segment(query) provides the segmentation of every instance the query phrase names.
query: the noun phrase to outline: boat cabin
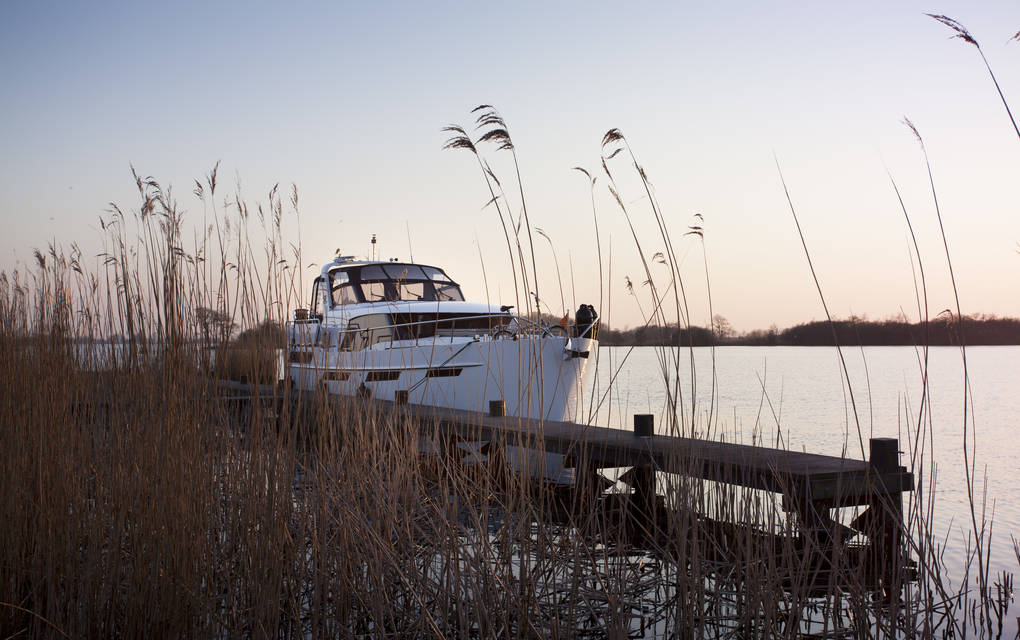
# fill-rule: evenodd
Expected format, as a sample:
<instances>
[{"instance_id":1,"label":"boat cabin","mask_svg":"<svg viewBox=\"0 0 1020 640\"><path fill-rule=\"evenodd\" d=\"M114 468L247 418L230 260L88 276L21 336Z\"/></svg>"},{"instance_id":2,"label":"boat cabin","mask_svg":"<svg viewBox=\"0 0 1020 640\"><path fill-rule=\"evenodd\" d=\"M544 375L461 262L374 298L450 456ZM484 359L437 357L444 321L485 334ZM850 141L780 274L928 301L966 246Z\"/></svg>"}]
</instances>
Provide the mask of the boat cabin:
<instances>
[{"instance_id":1,"label":"boat cabin","mask_svg":"<svg viewBox=\"0 0 1020 640\"><path fill-rule=\"evenodd\" d=\"M357 264L335 263L328 266L313 284L311 315L320 318L327 310L341 306L378 302L457 301L465 300L460 288L442 269L430 266L396 262Z\"/></svg>"},{"instance_id":2,"label":"boat cabin","mask_svg":"<svg viewBox=\"0 0 1020 640\"><path fill-rule=\"evenodd\" d=\"M486 304L466 303L459 285L440 268L404 262L360 262L341 257L326 265L313 284L311 305L308 312L299 312L295 322L314 324L317 338L305 338L322 346L331 346L342 351L359 351L381 343L412 342L437 337L469 337L491 334L507 327L513 319L506 308L498 311ZM306 341L294 333L292 344Z\"/></svg>"}]
</instances>

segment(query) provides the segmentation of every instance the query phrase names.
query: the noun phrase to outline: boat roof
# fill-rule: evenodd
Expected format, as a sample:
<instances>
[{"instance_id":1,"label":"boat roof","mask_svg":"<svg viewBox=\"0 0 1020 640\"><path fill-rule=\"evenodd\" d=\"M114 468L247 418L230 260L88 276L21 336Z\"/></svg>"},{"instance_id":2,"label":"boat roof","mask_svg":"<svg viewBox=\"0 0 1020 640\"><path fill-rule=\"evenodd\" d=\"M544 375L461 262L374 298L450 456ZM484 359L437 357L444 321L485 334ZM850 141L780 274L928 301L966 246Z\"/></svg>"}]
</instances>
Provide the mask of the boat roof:
<instances>
[{"instance_id":1,"label":"boat roof","mask_svg":"<svg viewBox=\"0 0 1020 640\"><path fill-rule=\"evenodd\" d=\"M325 276L329 273L337 270L342 269L375 265L390 265L395 264L412 265L437 269L446 273L445 269L428 264L402 260L394 258L387 260L380 260L360 259L353 256L338 256L333 260L324 264L321 270L321 275Z\"/></svg>"},{"instance_id":2,"label":"boat roof","mask_svg":"<svg viewBox=\"0 0 1020 640\"><path fill-rule=\"evenodd\" d=\"M343 309L343 313L355 316L378 312L411 314L424 313L433 315L437 312L468 315L483 314L504 314L508 312L498 303L458 300L378 300L378 301L341 304L335 308ZM330 279L332 274L341 271L360 269L373 266L414 266L426 270L430 269L441 272L445 277L445 281L441 281L459 288L459 286L442 268L422 263L396 259L386 260L378 260L358 259L352 256L339 256L327 263L321 268L321 278Z\"/></svg>"}]
</instances>

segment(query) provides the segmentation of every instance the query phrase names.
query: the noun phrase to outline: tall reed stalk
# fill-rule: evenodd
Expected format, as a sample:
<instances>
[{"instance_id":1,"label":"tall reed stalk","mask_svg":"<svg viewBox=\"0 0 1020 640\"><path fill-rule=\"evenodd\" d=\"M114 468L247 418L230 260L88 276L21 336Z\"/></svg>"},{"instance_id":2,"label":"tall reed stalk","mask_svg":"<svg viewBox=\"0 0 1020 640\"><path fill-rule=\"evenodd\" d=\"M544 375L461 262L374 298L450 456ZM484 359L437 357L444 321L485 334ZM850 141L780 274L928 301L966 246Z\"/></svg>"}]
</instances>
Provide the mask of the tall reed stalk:
<instances>
[{"instance_id":1,"label":"tall reed stalk","mask_svg":"<svg viewBox=\"0 0 1020 640\"><path fill-rule=\"evenodd\" d=\"M981 47L977 41L963 25L956 20L945 15L931 14L925 14L951 29L954 33L952 38L961 40L974 46L977 50L988 73L991 78L1016 134L1020 139L1020 130L999 84ZM1020 40L1020 31L1009 39L1012 40Z\"/></svg>"}]
</instances>

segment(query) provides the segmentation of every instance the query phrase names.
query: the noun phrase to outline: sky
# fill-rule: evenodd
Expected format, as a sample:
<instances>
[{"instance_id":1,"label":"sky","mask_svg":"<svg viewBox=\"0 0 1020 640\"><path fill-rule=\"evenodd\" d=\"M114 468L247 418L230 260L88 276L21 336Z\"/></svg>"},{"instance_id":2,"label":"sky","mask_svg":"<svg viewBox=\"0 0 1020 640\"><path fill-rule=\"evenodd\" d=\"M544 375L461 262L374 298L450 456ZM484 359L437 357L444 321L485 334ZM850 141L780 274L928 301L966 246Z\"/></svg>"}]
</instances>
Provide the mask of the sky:
<instances>
[{"instance_id":1,"label":"sky","mask_svg":"<svg viewBox=\"0 0 1020 640\"><path fill-rule=\"evenodd\" d=\"M1020 2L904 2L664 3L209 3L2 3L0 16L0 270L26 269L34 248L77 243L89 257L101 251L100 221L113 203L130 212L139 206L130 167L173 187L187 223L201 224L203 206L191 189L219 161L220 180L252 204L265 203L274 184L299 189L300 218L288 217L288 234L301 237L304 264L327 262L336 253L368 255L373 232L381 255L443 266L472 299L513 300L505 240L477 161L464 150L444 150L444 125L459 124L473 132L473 107L494 104L510 126L530 221L550 238L534 235L542 306L557 314L582 302L598 303L597 218L615 327L636 326L649 307L638 247L601 171L602 135L619 127L646 173L669 230L695 325L721 314L740 332L825 318L779 175L782 171L830 311L837 316L918 317L910 234L891 182L896 180L915 231L933 315L956 305L923 155L902 119L909 116L925 139L963 312L1020 316L1020 143L978 53L924 13L952 15L978 39L1010 105L1020 113L1020 42L1007 42L1020 28ZM622 154L608 161L646 259L665 248L634 168ZM522 211L511 156L490 147L480 147L505 186L514 216ZM704 237L684 235L699 214ZM598 176L593 192L577 165ZM652 264L655 279L666 278L667 267Z\"/></svg>"}]
</instances>

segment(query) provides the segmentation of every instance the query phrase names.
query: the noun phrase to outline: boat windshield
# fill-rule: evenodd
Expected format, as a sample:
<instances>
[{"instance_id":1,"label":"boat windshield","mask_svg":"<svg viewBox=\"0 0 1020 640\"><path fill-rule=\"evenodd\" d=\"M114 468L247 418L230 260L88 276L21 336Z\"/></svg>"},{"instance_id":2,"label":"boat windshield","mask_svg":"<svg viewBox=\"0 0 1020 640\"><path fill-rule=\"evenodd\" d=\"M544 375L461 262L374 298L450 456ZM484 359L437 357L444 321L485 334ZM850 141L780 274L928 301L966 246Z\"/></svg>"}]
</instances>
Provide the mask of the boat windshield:
<instances>
[{"instance_id":1,"label":"boat windshield","mask_svg":"<svg viewBox=\"0 0 1020 640\"><path fill-rule=\"evenodd\" d=\"M354 286L350 281L348 273L342 272L334 272L332 278L331 295L333 306L341 305L354 304L358 302Z\"/></svg>"},{"instance_id":2,"label":"boat windshield","mask_svg":"<svg viewBox=\"0 0 1020 640\"><path fill-rule=\"evenodd\" d=\"M439 268L399 263L367 265L360 269L358 280L359 291L364 302L395 301L460 301L464 299L459 287Z\"/></svg>"}]
</instances>

